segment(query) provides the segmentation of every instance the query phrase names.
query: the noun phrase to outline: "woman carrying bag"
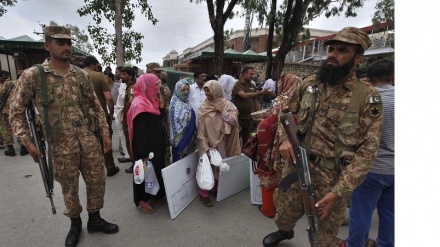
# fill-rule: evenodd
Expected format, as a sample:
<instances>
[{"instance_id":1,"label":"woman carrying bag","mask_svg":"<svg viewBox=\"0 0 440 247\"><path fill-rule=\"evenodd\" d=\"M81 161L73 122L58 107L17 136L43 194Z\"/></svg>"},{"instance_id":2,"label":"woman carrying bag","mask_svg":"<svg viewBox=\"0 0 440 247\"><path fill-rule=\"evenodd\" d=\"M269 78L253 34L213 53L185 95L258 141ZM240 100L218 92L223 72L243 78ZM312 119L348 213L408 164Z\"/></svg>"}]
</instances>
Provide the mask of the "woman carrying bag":
<instances>
[{"instance_id":1,"label":"woman carrying bag","mask_svg":"<svg viewBox=\"0 0 440 247\"><path fill-rule=\"evenodd\" d=\"M149 160L154 167L154 171L160 188L156 195L154 196L145 192L145 181L138 184L133 181L133 186L134 202L141 211L147 214L151 214L155 212L150 203L152 199L163 201L165 192L161 169L165 167L166 133L162 120L165 115L164 105L159 92L159 87L160 79L155 75L150 73L142 75L138 78L133 88L133 100L127 114L127 119L129 134L134 160L142 160L146 165ZM149 159L150 153L153 153L153 158Z\"/></svg>"},{"instance_id":2,"label":"woman carrying bag","mask_svg":"<svg viewBox=\"0 0 440 247\"><path fill-rule=\"evenodd\" d=\"M204 84L203 89L207 98L200 107L198 113L198 122L197 137L199 149L199 155L201 156L211 148L216 149L220 154L222 159L242 154L239 138L238 112L233 103L225 99L221 85L216 80L210 80ZM200 189L199 194L199 198L204 206L211 207L212 203L209 195L209 191ZM214 167L214 177L218 178L219 167ZM217 178L213 190L215 191L217 187Z\"/></svg>"}]
</instances>

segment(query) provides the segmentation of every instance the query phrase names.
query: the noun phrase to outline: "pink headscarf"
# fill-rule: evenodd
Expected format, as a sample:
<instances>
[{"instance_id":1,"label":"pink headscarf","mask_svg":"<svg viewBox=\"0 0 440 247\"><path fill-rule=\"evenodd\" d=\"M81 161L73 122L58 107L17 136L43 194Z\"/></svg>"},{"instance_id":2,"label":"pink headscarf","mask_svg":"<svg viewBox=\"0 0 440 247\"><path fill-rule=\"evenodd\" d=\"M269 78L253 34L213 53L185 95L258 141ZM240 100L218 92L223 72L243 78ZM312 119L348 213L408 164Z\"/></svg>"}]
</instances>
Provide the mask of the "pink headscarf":
<instances>
[{"instance_id":1,"label":"pink headscarf","mask_svg":"<svg viewBox=\"0 0 440 247\"><path fill-rule=\"evenodd\" d=\"M155 74L147 73L149 74L144 74L137 78L136 83L133 88L133 100L129 109L127 113L127 121L129 134L130 144L133 139L133 122L135 117L139 114L143 112L147 112L156 115L160 115L159 105L160 103L158 98L159 86L157 83L161 81Z\"/></svg>"}]
</instances>

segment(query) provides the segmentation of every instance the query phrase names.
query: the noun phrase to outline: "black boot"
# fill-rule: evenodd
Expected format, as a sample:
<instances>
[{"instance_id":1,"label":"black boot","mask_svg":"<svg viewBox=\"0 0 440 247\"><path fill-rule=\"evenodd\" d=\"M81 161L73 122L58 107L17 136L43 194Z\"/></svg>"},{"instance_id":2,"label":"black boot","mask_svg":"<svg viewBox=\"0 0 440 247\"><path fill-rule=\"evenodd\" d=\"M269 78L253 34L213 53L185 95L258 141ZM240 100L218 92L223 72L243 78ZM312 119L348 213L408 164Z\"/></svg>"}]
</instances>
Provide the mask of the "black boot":
<instances>
[{"instance_id":1,"label":"black boot","mask_svg":"<svg viewBox=\"0 0 440 247\"><path fill-rule=\"evenodd\" d=\"M287 239L291 239L294 237L294 233L292 229L292 231L285 231L279 230L277 231L272 233L266 236L263 240L263 245L266 247L270 247L275 246L280 242Z\"/></svg>"},{"instance_id":2,"label":"black boot","mask_svg":"<svg viewBox=\"0 0 440 247\"><path fill-rule=\"evenodd\" d=\"M110 234L118 232L119 230L118 226L115 224L110 223L101 218L99 211L96 212L91 214L89 212L89 218L87 224L87 230L90 232L102 232L108 234Z\"/></svg>"},{"instance_id":3,"label":"black boot","mask_svg":"<svg viewBox=\"0 0 440 247\"><path fill-rule=\"evenodd\" d=\"M134 163L134 161L131 166L129 168L125 169L125 172L128 173L133 173Z\"/></svg>"},{"instance_id":4,"label":"black boot","mask_svg":"<svg viewBox=\"0 0 440 247\"><path fill-rule=\"evenodd\" d=\"M71 218L71 227L69 232L66 238L65 242L65 246L68 247L73 247L77 246L82 228L82 222L80 217L76 218Z\"/></svg>"},{"instance_id":5,"label":"black boot","mask_svg":"<svg viewBox=\"0 0 440 247\"><path fill-rule=\"evenodd\" d=\"M24 156L29 154L25 146L23 145L21 145L20 152L20 156Z\"/></svg>"},{"instance_id":6,"label":"black boot","mask_svg":"<svg viewBox=\"0 0 440 247\"><path fill-rule=\"evenodd\" d=\"M16 155L15 152L13 145L8 145L7 147L9 148L3 153L7 156L14 156Z\"/></svg>"}]
</instances>

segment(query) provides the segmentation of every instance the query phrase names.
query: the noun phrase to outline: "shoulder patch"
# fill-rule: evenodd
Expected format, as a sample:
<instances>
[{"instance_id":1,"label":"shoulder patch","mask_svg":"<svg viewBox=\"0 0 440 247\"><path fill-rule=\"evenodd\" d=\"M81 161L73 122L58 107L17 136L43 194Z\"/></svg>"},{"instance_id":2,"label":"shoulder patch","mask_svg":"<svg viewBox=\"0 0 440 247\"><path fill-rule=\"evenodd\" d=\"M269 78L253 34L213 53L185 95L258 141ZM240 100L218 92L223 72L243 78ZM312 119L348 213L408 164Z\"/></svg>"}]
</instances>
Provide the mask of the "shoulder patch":
<instances>
[{"instance_id":1,"label":"shoulder patch","mask_svg":"<svg viewBox=\"0 0 440 247\"><path fill-rule=\"evenodd\" d=\"M369 103L374 104L381 103L382 101L380 95L372 95L374 96L370 96L369 99Z\"/></svg>"},{"instance_id":2,"label":"shoulder patch","mask_svg":"<svg viewBox=\"0 0 440 247\"><path fill-rule=\"evenodd\" d=\"M372 106L368 109L368 110L370 117L375 118L377 118L381 116L382 114L382 108L378 106L374 105Z\"/></svg>"}]
</instances>

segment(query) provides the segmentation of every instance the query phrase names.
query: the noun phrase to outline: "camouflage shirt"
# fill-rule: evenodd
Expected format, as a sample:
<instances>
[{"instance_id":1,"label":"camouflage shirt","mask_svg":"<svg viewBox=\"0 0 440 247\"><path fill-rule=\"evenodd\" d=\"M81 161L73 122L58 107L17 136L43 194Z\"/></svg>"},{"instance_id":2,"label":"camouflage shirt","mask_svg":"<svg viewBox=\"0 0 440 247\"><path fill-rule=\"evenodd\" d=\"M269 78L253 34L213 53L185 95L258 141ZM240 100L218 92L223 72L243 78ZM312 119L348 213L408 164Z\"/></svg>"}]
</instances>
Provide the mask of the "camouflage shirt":
<instances>
[{"instance_id":1,"label":"camouflage shirt","mask_svg":"<svg viewBox=\"0 0 440 247\"><path fill-rule=\"evenodd\" d=\"M354 155L347 166L341 166L341 170L338 178L331 191L336 193L340 198L348 198L352 192L364 179L373 164L379 145L383 115L382 114L382 104L379 94L374 87L368 85L368 92L363 104L359 111L358 124L353 128L344 128L345 125L341 121L348 107L356 83L361 83L353 73L344 83L336 86L334 86L330 93L325 83L320 83L317 87L315 109L313 119L313 123L310 149L310 152L323 159L336 162L335 151L335 141L339 141L348 146L354 147ZM307 139L307 124L304 122L310 113L311 103L304 100L304 95L310 91L310 86L316 83L315 75L306 79L296 88L288 105L289 110L298 116L299 122L298 129L301 145L306 148L305 142ZM283 127L279 124L278 133L281 142L288 138Z\"/></svg>"},{"instance_id":2,"label":"camouflage shirt","mask_svg":"<svg viewBox=\"0 0 440 247\"><path fill-rule=\"evenodd\" d=\"M1 101L6 93L7 93L9 85L11 86L11 90L8 97L7 96L6 101L3 106L0 112L4 114L9 114L9 106L11 102L12 97L11 97L15 84L12 80L8 80L3 83L0 83L0 103Z\"/></svg>"},{"instance_id":3,"label":"camouflage shirt","mask_svg":"<svg viewBox=\"0 0 440 247\"><path fill-rule=\"evenodd\" d=\"M87 95L82 96L90 99L90 107L96 115L98 128L102 136L109 136L109 131L104 112L94 91L94 88L87 73L71 64L68 73L63 76L52 69L49 63L49 58L44 61L42 65L46 73L49 106L52 103L78 102L80 99L80 92ZM25 115L25 109L29 101L35 101L37 88L36 84L41 82L38 68L34 66L23 72L17 83L12 96L13 100L10 106L9 117L14 134L21 139L24 146L28 145L31 141L30 133L27 121ZM82 119L86 117L81 106L77 104L75 105L61 106L61 115L60 119L62 123L70 123L75 120ZM81 91L75 75L79 71L84 74L86 80ZM69 138L69 135L78 135L78 132L67 129L62 131L60 138ZM87 134L82 131L88 131L87 127L83 126L79 132ZM49 115L49 123L54 120ZM42 104L38 102L35 104Z\"/></svg>"}]
</instances>

